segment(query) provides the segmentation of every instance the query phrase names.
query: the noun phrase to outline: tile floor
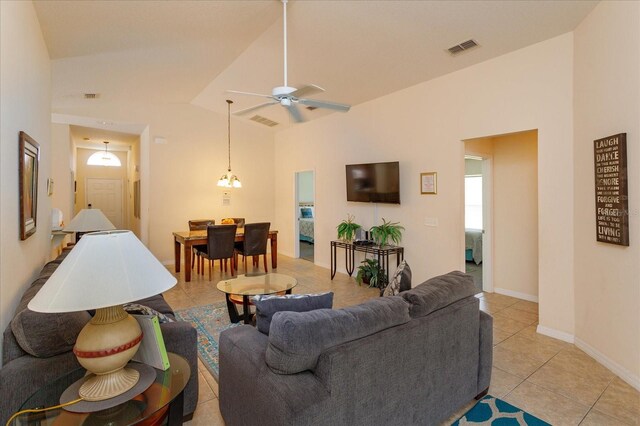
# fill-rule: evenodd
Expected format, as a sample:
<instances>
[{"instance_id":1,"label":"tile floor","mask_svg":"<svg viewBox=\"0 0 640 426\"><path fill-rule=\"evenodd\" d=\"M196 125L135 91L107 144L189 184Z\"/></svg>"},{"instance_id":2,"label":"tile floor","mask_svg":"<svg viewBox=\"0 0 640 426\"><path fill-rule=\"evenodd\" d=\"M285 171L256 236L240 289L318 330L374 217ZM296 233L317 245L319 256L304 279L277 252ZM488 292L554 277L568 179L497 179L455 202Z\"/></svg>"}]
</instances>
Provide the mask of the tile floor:
<instances>
[{"instance_id":1,"label":"tile floor","mask_svg":"<svg viewBox=\"0 0 640 426\"><path fill-rule=\"evenodd\" d=\"M640 425L640 393L573 345L536 333L538 304L493 293L482 293L477 296L480 300L480 308L494 316L494 358L490 394L503 399L554 425L614 426L619 425ZM310 262L280 255L278 272L295 276L299 283L293 293L334 292L334 307L338 308L355 304L378 295L378 290L356 285L354 279L339 273L332 282L328 269L316 266ZM207 276L201 277L193 274L192 282L185 284L183 273L177 274L178 284L164 295L174 309L214 303L225 299L215 286L222 275L217 267L210 283ZM225 425L219 411L217 383L201 363L199 370L199 402L193 419L188 425ZM462 409L443 424L450 424L472 406L472 402Z\"/></svg>"}]
</instances>

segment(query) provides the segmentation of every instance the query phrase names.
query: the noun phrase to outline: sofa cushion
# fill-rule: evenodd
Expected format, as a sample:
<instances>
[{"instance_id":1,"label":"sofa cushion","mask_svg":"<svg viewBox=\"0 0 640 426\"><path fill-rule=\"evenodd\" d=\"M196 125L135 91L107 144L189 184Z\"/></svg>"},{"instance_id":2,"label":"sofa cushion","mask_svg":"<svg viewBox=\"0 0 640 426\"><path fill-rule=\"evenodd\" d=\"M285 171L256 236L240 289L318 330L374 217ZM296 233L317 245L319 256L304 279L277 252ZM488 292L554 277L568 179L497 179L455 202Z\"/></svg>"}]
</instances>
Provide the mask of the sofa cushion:
<instances>
[{"instance_id":1,"label":"sofa cushion","mask_svg":"<svg viewBox=\"0 0 640 426\"><path fill-rule=\"evenodd\" d=\"M410 290L401 293L401 297L410 304L410 313L412 318L422 317L462 299L478 293L471 276L458 271L454 271L447 274L432 278Z\"/></svg>"},{"instance_id":2,"label":"sofa cushion","mask_svg":"<svg viewBox=\"0 0 640 426\"><path fill-rule=\"evenodd\" d=\"M395 272L390 282L384 290L382 296L392 296L411 289L411 281L412 275L411 270L407 262L403 260L398 267Z\"/></svg>"},{"instance_id":3,"label":"sofa cushion","mask_svg":"<svg viewBox=\"0 0 640 426\"><path fill-rule=\"evenodd\" d=\"M253 302L256 308L256 326L259 331L268 335L273 315L277 312L282 311L305 312L317 309L331 309L333 305L333 292L317 294L293 294L281 296L271 295L267 295L257 296L253 298Z\"/></svg>"},{"instance_id":4,"label":"sofa cushion","mask_svg":"<svg viewBox=\"0 0 640 426\"><path fill-rule=\"evenodd\" d=\"M11 329L20 347L26 352L36 357L49 357L72 350L79 332L90 319L90 315L86 311L65 313L43 313L32 311L27 307L29 302L46 282L49 276L37 279L24 294L11 323Z\"/></svg>"},{"instance_id":5,"label":"sofa cushion","mask_svg":"<svg viewBox=\"0 0 640 426\"><path fill-rule=\"evenodd\" d=\"M368 336L382 330L408 322L410 318L407 303L399 296L373 299L359 305L336 310L322 309L305 312L278 312L273 315L265 358L268 366L277 374L293 374L314 368L321 353L328 348L353 340Z\"/></svg>"}]
</instances>

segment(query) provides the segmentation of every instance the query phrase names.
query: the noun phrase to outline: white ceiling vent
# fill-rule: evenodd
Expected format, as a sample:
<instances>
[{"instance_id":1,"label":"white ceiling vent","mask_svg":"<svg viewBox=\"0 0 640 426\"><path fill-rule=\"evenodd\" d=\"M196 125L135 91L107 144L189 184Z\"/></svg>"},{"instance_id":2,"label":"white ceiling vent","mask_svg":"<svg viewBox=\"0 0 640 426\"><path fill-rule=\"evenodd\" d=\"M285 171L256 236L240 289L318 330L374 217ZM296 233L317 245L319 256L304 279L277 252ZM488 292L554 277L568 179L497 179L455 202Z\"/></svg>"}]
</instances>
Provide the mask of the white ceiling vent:
<instances>
[{"instance_id":1,"label":"white ceiling vent","mask_svg":"<svg viewBox=\"0 0 640 426\"><path fill-rule=\"evenodd\" d=\"M465 51L476 47L479 46L477 42L471 39L451 47L447 49L451 55L456 55Z\"/></svg>"},{"instance_id":2,"label":"white ceiling vent","mask_svg":"<svg viewBox=\"0 0 640 426\"><path fill-rule=\"evenodd\" d=\"M255 121L261 124L265 125L269 127L273 127L280 124L276 122L262 116L256 115L254 115L254 116L250 118L250 120Z\"/></svg>"},{"instance_id":3,"label":"white ceiling vent","mask_svg":"<svg viewBox=\"0 0 640 426\"><path fill-rule=\"evenodd\" d=\"M84 93L83 95L84 99L96 99L100 97L100 94L96 93Z\"/></svg>"}]
</instances>

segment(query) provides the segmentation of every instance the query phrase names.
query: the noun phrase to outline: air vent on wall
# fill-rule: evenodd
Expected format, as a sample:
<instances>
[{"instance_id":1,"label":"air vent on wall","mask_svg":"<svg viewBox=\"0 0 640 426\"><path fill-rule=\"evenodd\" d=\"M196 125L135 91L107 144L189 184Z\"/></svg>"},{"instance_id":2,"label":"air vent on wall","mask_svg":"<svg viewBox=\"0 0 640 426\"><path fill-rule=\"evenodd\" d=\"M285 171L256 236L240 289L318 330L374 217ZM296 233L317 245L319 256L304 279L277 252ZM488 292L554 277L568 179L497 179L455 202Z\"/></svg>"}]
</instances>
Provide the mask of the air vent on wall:
<instances>
[{"instance_id":1,"label":"air vent on wall","mask_svg":"<svg viewBox=\"0 0 640 426\"><path fill-rule=\"evenodd\" d=\"M256 115L252 117L251 116L250 120L255 121L261 124L265 125L269 127L273 127L280 124L276 122L262 116Z\"/></svg>"},{"instance_id":2,"label":"air vent on wall","mask_svg":"<svg viewBox=\"0 0 640 426\"><path fill-rule=\"evenodd\" d=\"M97 93L84 93L83 97L86 99L96 99L100 97L101 96Z\"/></svg>"},{"instance_id":3,"label":"air vent on wall","mask_svg":"<svg viewBox=\"0 0 640 426\"><path fill-rule=\"evenodd\" d=\"M447 49L452 55L456 55L462 52L473 48L479 46L477 42L471 39L451 47Z\"/></svg>"}]
</instances>

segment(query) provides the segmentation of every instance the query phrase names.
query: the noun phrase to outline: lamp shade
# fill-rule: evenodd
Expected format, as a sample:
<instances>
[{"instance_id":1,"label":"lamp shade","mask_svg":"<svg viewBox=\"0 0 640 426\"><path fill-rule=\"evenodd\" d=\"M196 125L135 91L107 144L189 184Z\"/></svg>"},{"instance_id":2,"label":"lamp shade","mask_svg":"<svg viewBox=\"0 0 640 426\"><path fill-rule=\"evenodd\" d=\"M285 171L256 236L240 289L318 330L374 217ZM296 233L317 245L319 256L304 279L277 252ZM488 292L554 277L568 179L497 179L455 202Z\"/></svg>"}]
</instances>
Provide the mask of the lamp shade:
<instances>
[{"instance_id":1,"label":"lamp shade","mask_svg":"<svg viewBox=\"0 0 640 426\"><path fill-rule=\"evenodd\" d=\"M111 230L115 230L115 227L104 214L100 209L82 209L69 223L64 229L65 231L80 232L87 232Z\"/></svg>"},{"instance_id":2,"label":"lamp shade","mask_svg":"<svg viewBox=\"0 0 640 426\"><path fill-rule=\"evenodd\" d=\"M121 162L119 158L114 154L109 152L103 151L99 151L94 153L89 157L87 161L87 165L119 167L121 166Z\"/></svg>"},{"instance_id":3,"label":"lamp shade","mask_svg":"<svg viewBox=\"0 0 640 426\"><path fill-rule=\"evenodd\" d=\"M153 296L169 289L175 285L177 280L153 255L131 231L115 231L113 232L98 232L86 234L75 246L28 305L29 309L38 312L70 312L114 306Z\"/></svg>"}]
</instances>

